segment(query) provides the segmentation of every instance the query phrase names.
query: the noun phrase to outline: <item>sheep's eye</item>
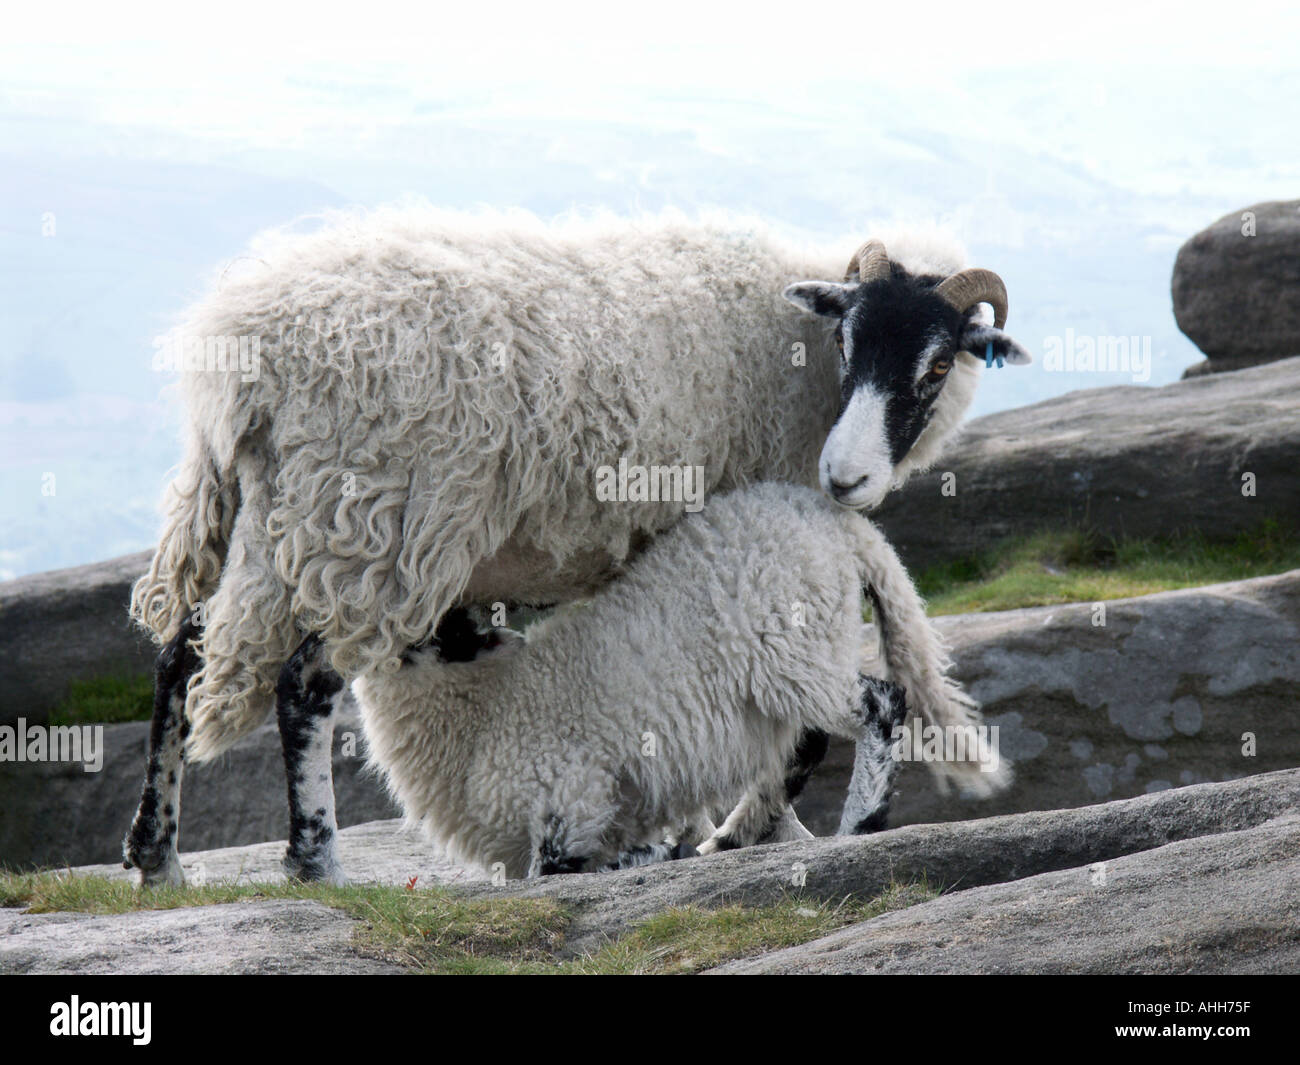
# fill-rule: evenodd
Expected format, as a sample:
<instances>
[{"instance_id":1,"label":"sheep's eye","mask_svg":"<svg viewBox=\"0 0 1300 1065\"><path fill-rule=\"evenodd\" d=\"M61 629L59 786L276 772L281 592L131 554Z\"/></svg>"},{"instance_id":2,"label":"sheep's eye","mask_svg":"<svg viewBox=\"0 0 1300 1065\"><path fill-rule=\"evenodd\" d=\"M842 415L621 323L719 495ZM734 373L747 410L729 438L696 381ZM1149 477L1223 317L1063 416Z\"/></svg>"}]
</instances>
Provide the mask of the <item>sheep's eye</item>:
<instances>
[{"instance_id":1,"label":"sheep's eye","mask_svg":"<svg viewBox=\"0 0 1300 1065\"><path fill-rule=\"evenodd\" d=\"M942 359L935 362L927 375L928 379L932 381L937 381L941 379L952 369L952 360Z\"/></svg>"},{"instance_id":2,"label":"sheep's eye","mask_svg":"<svg viewBox=\"0 0 1300 1065\"><path fill-rule=\"evenodd\" d=\"M836 345L840 353L843 354L845 349L843 334L838 332L835 335L835 339Z\"/></svg>"}]
</instances>

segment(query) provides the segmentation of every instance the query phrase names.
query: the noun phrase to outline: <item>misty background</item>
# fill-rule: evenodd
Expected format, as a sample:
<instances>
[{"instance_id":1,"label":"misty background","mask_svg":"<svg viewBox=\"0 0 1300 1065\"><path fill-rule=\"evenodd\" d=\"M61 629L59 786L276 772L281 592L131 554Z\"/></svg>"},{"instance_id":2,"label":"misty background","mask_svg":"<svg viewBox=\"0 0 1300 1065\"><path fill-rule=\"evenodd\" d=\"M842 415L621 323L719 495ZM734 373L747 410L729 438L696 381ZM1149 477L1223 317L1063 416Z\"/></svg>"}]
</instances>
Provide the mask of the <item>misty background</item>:
<instances>
[{"instance_id":1,"label":"misty background","mask_svg":"<svg viewBox=\"0 0 1300 1065\"><path fill-rule=\"evenodd\" d=\"M718 207L761 216L782 230L851 247L882 224L938 221L966 241L973 263L998 270L1011 292L1010 332L1036 354L1036 366L990 373L972 414L1018 406L1074 389L1133 383L1130 373L1046 373L1044 343L1063 334L1151 337L1150 386L1171 382L1201 356L1174 324L1168 284L1177 246L1216 218L1259 201L1295 197L1300 180L1300 14L1275 4L1204 5L1127 4L1073 13L937 4L912 12L826 7L524 8L499 5L451 14L395 5L313 6L309 30L292 15L237 4L187 15L161 5L61 18L56 8L5 16L0 62L0 579L153 547L160 493L179 454L179 418L161 394L172 378L152 372L153 341L258 230L330 209L420 196L441 207L520 206L543 216L596 207L625 212Z\"/></svg>"}]
</instances>

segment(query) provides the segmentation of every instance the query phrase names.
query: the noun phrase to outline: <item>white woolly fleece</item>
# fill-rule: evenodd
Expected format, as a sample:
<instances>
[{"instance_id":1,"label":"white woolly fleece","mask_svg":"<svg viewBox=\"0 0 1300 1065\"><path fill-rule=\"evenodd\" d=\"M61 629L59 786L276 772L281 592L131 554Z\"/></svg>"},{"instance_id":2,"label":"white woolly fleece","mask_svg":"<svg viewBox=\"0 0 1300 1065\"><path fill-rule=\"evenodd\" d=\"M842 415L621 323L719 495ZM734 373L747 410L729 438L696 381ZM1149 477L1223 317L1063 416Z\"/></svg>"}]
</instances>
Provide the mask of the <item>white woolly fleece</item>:
<instances>
[{"instance_id":1,"label":"white woolly fleece","mask_svg":"<svg viewBox=\"0 0 1300 1065\"><path fill-rule=\"evenodd\" d=\"M259 336L261 373L247 384L235 373L188 372L183 380L189 423L184 459L167 496L165 526L150 571L133 590L132 615L162 640L203 601L202 669L189 686L190 756L201 762L220 753L269 713L277 671L306 631L324 638L333 667L345 676L394 665L403 648L426 640L441 615L456 602L566 602L598 589L645 541L679 521L684 502L608 504L595 498L596 470L620 464L701 466L709 494L763 479L815 485L818 453L838 410L837 354L824 324L784 302L780 292L794 280L840 277L855 242L806 254L745 221L693 221L674 214L637 220L579 218L548 226L523 213L451 213L426 207L332 216L317 233L266 235L178 325L184 336ZM930 457L960 419L971 394L948 385L933 421L899 475ZM905 264L963 265L927 236L914 256L904 236L893 235L890 253Z\"/></svg>"},{"instance_id":2,"label":"white woolly fleece","mask_svg":"<svg viewBox=\"0 0 1300 1065\"><path fill-rule=\"evenodd\" d=\"M929 725L977 724L979 711L949 677L942 645L894 551L867 518L834 506L813 490L789 485L764 484L711 499L703 509L663 535L590 601L563 609L530 630L526 644L470 663L447 664L425 651L394 673L369 673L355 681L370 753L408 817L457 858L489 866L501 861L510 876L526 875L548 825L561 820L570 853L602 863L633 847L659 842L666 827L691 822L701 810L732 804L747 788L779 788L801 730L814 729L856 739L863 726L858 679L867 659L861 590L868 585L878 606L885 673L906 691L910 709ZM935 767L975 789L990 790L1005 781L965 763Z\"/></svg>"}]
</instances>

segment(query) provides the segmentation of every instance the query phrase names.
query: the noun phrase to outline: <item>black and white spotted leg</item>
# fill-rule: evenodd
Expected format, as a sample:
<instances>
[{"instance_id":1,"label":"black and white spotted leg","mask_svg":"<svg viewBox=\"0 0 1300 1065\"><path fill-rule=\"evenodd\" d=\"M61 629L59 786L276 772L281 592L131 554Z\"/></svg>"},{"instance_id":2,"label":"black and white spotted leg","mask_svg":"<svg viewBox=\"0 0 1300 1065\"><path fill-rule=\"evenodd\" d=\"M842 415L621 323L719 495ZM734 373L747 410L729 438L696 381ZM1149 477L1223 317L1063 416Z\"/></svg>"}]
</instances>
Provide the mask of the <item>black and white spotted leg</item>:
<instances>
[{"instance_id":1,"label":"black and white spotted leg","mask_svg":"<svg viewBox=\"0 0 1300 1065\"><path fill-rule=\"evenodd\" d=\"M688 842L669 843L665 842L635 847L619 853L614 860L594 855L575 845L571 836L570 825L561 815L551 814L542 825L535 838L533 857L527 873L528 878L595 871L609 871L632 868L696 856L697 850Z\"/></svg>"},{"instance_id":2,"label":"black and white spotted leg","mask_svg":"<svg viewBox=\"0 0 1300 1065\"><path fill-rule=\"evenodd\" d=\"M534 835L532 860L526 874L528 878L543 876L583 872L588 870L591 856L577 851L571 840L567 821L557 813L546 818L539 831Z\"/></svg>"},{"instance_id":3,"label":"black and white spotted leg","mask_svg":"<svg viewBox=\"0 0 1300 1065\"><path fill-rule=\"evenodd\" d=\"M175 637L164 646L156 658L154 700L146 773L138 808L123 844L123 866L140 870L141 886L181 886L185 881L178 853L178 837L181 787L184 765L184 744L190 728L184 710L188 681L199 668L200 660L191 643L199 634L199 627L187 621Z\"/></svg>"},{"instance_id":4,"label":"black and white spotted leg","mask_svg":"<svg viewBox=\"0 0 1300 1065\"><path fill-rule=\"evenodd\" d=\"M808 780L826 755L829 740L827 734L821 730L807 729L802 732L786 766L785 776L780 782L760 784L750 788L721 826L699 848L700 855L762 843L770 843L813 838L812 834L799 822L791 804L803 790Z\"/></svg>"},{"instance_id":5,"label":"black and white spotted leg","mask_svg":"<svg viewBox=\"0 0 1300 1065\"><path fill-rule=\"evenodd\" d=\"M336 707L345 682L325 662L322 642L313 634L305 639L282 669L277 684L277 713L287 780L290 821L288 847L282 864L287 875L293 879L341 884L346 880L336 852L337 828L332 773L332 743Z\"/></svg>"},{"instance_id":6,"label":"black and white spotted leg","mask_svg":"<svg viewBox=\"0 0 1300 1065\"><path fill-rule=\"evenodd\" d=\"M863 726L857 738L854 767L838 831L839 835L862 834L883 830L886 826L894 779L901 763L894 756L897 743L893 733L902 725L907 713L905 690L891 682L863 675L859 678Z\"/></svg>"},{"instance_id":7,"label":"black and white spotted leg","mask_svg":"<svg viewBox=\"0 0 1300 1065\"><path fill-rule=\"evenodd\" d=\"M694 846L686 841L673 843L665 842L640 846L621 852L616 860L602 868L608 871L633 868L697 856L698 852Z\"/></svg>"}]
</instances>

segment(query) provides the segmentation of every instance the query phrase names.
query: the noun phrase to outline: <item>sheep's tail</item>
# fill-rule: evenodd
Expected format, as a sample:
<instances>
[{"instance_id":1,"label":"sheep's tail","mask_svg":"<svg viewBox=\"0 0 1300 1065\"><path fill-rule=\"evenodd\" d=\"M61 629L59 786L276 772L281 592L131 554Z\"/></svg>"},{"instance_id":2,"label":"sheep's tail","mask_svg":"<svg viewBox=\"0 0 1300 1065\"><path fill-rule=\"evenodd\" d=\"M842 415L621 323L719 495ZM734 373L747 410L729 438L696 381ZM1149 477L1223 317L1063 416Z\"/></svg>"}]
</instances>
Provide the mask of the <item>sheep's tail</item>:
<instances>
[{"instance_id":1,"label":"sheep's tail","mask_svg":"<svg viewBox=\"0 0 1300 1065\"><path fill-rule=\"evenodd\" d=\"M187 618L197 623L201 633L194 643L202 664L189 683L186 712L192 726L186 755L199 762L212 759L265 720L274 703L274 685L280 669L300 638L293 621L291 592L275 571L264 523L270 510L272 478L255 447L241 447L230 468L221 471L210 449L192 440L179 471L165 494L165 525L148 573L134 584L130 614L160 642L172 638Z\"/></svg>"},{"instance_id":2,"label":"sheep's tail","mask_svg":"<svg viewBox=\"0 0 1300 1065\"><path fill-rule=\"evenodd\" d=\"M239 502L238 485L232 476L223 477L206 449L192 440L177 474L165 492L163 530L148 572L134 583L129 615L152 635L159 644L171 639L194 610L216 588L224 563Z\"/></svg>"},{"instance_id":3,"label":"sheep's tail","mask_svg":"<svg viewBox=\"0 0 1300 1065\"><path fill-rule=\"evenodd\" d=\"M190 682L185 709L191 724L186 756L197 762L210 761L263 722L275 705L275 683L283 666L303 637L295 622L291 590L276 570L267 523L272 507L275 478L262 448L252 446L242 449L236 460L239 502L219 583L203 603L202 632L196 644L203 665Z\"/></svg>"},{"instance_id":4,"label":"sheep's tail","mask_svg":"<svg viewBox=\"0 0 1300 1065\"><path fill-rule=\"evenodd\" d=\"M856 539L860 581L873 606L881 656L890 680L905 688L912 729L920 724L938 727L946 738L949 728L958 728L967 758L931 761L930 765L942 789L952 783L971 795L983 797L1005 788L1012 780L1010 763L997 756L997 746L982 748L976 742L983 719L977 704L948 673L952 664L941 636L926 615L924 604L892 546L870 520L855 514L845 514ZM981 761L975 756L983 750L994 755Z\"/></svg>"}]
</instances>

